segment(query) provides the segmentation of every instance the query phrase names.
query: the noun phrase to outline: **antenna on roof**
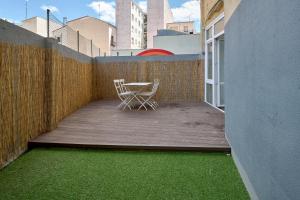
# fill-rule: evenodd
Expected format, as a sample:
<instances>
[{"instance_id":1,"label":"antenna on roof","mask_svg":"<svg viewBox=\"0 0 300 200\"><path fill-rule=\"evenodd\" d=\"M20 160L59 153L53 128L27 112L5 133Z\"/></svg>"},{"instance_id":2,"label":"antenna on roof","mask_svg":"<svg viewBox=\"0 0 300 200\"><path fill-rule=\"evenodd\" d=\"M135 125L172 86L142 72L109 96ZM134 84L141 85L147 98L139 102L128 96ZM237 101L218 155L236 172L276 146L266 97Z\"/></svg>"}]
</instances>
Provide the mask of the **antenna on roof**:
<instances>
[{"instance_id":1,"label":"antenna on roof","mask_svg":"<svg viewBox=\"0 0 300 200\"><path fill-rule=\"evenodd\" d=\"M98 5L99 11L99 20L101 18L100 5L100 0Z\"/></svg>"},{"instance_id":2,"label":"antenna on roof","mask_svg":"<svg viewBox=\"0 0 300 200\"><path fill-rule=\"evenodd\" d=\"M30 0L25 0L25 19L28 19L28 1Z\"/></svg>"}]
</instances>

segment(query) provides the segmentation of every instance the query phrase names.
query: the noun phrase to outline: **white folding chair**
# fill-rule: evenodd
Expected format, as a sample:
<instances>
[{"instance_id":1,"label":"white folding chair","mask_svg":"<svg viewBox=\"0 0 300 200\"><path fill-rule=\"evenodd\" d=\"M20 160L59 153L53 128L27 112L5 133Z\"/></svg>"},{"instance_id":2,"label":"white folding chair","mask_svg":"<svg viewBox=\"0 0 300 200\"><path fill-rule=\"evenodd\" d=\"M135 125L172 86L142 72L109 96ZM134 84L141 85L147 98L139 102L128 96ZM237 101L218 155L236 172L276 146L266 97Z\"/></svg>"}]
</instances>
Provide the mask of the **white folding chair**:
<instances>
[{"instance_id":1,"label":"white folding chair","mask_svg":"<svg viewBox=\"0 0 300 200\"><path fill-rule=\"evenodd\" d=\"M142 104L141 105L138 109L139 110L143 107L146 109L144 110L148 110L146 106L146 105L150 106L153 110L157 110L155 109L159 106L158 103L152 98L155 96L159 86L159 80L155 79L153 84L152 91L148 92L144 92L140 93L137 94L137 97L142 100Z\"/></svg>"},{"instance_id":2,"label":"white folding chair","mask_svg":"<svg viewBox=\"0 0 300 200\"><path fill-rule=\"evenodd\" d=\"M124 81L124 79L119 79L121 80L114 80L114 85L118 96L121 101L121 102L118 106L118 108L121 108L123 105L123 110L127 107L131 110L130 102L134 96L135 95L134 92L126 90L125 89L123 85Z\"/></svg>"},{"instance_id":3,"label":"white folding chair","mask_svg":"<svg viewBox=\"0 0 300 200\"><path fill-rule=\"evenodd\" d=\"M137 91L132 91L127 88L124 84L125 84L125 80L124 79L120 79L121 91L124 93L130 93L131 95L127 100L127 106L128 104L131 108L131 105L135 105L136 102L140 104L144 103L135 95L139 92Z\"/></svg>"}]
</instances>

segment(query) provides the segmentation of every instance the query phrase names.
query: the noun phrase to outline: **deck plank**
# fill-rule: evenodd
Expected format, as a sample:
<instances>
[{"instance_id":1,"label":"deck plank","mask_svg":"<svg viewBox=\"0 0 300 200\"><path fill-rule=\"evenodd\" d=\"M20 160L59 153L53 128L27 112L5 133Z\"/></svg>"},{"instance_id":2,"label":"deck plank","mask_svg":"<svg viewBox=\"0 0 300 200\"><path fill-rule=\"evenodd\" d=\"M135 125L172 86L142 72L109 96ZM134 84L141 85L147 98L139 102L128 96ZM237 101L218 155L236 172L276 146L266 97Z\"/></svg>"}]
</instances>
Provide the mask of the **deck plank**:
<instances>
[{"instance_id":1,"label":"deck plank","mask_svg":"<svg viewBox=\"0 0 300 200\"><path fill-rule=\"evenodd\" d=\"M224 113L204 103L192 104L180 104L162 105L158 111L121 111L116 108L118 103L114 101L98 101L90 104L80 109L62 121L56 129L48 133L42 135L28 142L30 147L43 146L90 147L124 149L146 149L171 150L217 151L229 152L230 148L225 138L224 129Z\"/></svg>"}]
</instances>

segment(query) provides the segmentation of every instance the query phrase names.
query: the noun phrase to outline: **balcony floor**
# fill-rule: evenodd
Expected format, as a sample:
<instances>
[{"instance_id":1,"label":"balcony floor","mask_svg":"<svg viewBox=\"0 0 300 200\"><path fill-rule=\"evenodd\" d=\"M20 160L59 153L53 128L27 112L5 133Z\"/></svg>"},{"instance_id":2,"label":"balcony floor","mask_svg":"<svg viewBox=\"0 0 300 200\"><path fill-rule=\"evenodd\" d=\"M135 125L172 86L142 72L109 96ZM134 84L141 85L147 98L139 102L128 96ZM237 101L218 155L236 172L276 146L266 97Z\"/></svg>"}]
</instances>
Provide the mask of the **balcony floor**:
<instances>
[{"instance_id":1,"label":"balcony floor","mask_svg":"<svg viewBox=\"0 0 300 200\"><path fill-rule=\"evenodd\" d=\"M49 147L53 146L68 147L101 148L126 149L144 149L167 150L182 150L205 151L212 151L229 152L230 148L225 138L224 129L224 113L204 103L192 104L168 104L160 106L158 111L122 111L117 109L118 102L114 101L98 101L90 104L80 109L60 122L58 128L48 133L44 134L29 142L29 147Z\"/></svg>"}]
</instances>

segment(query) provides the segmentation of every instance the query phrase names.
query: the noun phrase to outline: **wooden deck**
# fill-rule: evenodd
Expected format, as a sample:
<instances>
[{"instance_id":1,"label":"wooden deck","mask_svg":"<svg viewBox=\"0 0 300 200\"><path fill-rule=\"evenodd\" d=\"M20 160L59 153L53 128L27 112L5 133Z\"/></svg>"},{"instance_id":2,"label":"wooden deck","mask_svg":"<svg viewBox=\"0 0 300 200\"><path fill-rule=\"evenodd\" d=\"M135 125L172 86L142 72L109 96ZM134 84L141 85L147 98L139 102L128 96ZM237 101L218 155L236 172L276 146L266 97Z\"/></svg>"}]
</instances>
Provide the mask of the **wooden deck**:
<instances>
[{"instance_id":1,"label":"wooden deck","mask_svg":"<svg viewBox=\"0 0 300 200\"><path fill-rule=\"evenodd\" d=\"M229 152L230 148L225 138L224 131L224 113L204 103L196 104L182 104L162 105L158 111L121 111L117 109L118 102L101 101L91 103L64 119L54 131L44 134L29 142L30 148L44 146L78 147L97 148L134 149L178 150L213 151Z\"/></svg>"}]
</instances>

